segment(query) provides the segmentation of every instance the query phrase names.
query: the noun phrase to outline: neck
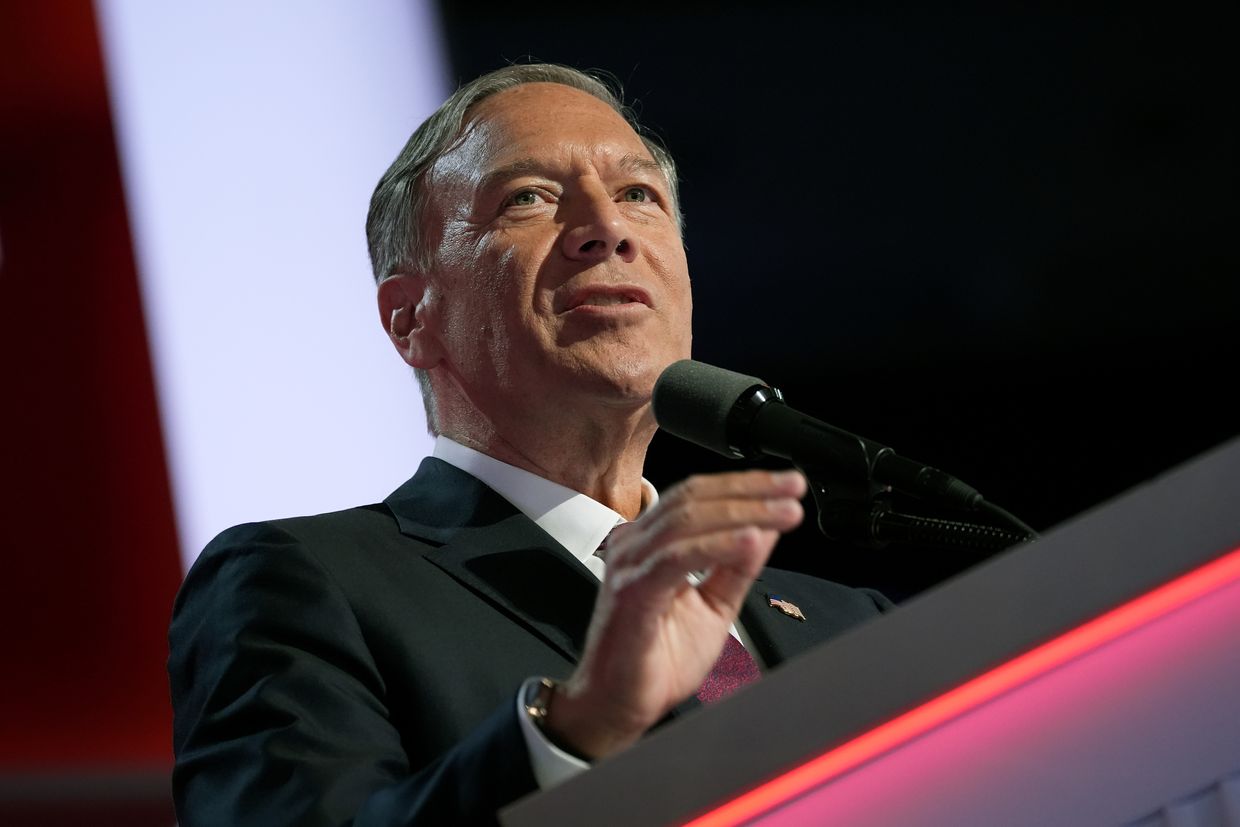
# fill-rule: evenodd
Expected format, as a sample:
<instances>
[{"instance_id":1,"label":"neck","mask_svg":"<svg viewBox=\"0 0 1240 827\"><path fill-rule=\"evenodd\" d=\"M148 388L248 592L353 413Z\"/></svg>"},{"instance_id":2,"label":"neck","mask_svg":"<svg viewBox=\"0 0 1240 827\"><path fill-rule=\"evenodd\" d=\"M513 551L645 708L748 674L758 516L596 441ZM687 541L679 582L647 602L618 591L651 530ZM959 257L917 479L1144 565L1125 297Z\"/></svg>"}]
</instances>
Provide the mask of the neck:
<instances>
[{"instance_id":1,"label":"neck","mask_svg":"<svg viewBox=\"0 0 1240 827\"><path fill-rule=\"evenodd\" d=\"M547 419L524 417L502 422L483 415L476 409L443 423L442 435L490 456L582 493L618 512L627 519L636 519L642 504L641 476L647 449L656 427L648 404L626 410L594 410L591 417L565 411Z\"/></svg>"}]
</instances>

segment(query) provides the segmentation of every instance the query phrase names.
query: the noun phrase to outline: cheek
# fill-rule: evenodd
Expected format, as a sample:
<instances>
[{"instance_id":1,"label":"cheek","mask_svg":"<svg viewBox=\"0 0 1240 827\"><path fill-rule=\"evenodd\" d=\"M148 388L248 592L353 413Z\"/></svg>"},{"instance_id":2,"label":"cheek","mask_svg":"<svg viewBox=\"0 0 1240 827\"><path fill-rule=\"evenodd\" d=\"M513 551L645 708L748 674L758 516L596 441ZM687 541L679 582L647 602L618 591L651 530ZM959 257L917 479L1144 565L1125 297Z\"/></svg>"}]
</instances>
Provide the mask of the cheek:
<instances>
[{"instance_id":1,"label":"cheek","mask_svg":"<svg viewBox=\"0 0 1240 827\"><path fill-rule=\"evenodd\" d=\"M683 249L676 244L648 249L647 257L653 270L660 275L669 294L677 299L684 307L687 312L691 311L691 287L686 258Z\"/></svg>"},{"instance_id":2,"label":"cheek","mask_svg":"<svg viewBox=\"0 0 1240 827\"><path fill-rule=\"evenodd\" d=\"M521 270L521 258L516 248L509 246L496 247L486 259L480 263L479 277L489 294L497 297L520 292L521 281L519 277Z\"/></svg>"},{"instance_id":3,"label":"cheek","mask_svg":"<svg viewBox=\"0 0 1240 827\"><path fill-rule=\"evenodd\" d=\"M477 252L477 246L474 239L463 222L447 222L442 227L435 251L434 259L442 268L457 272L468 272L474 264Z\"/></svg>"},{"instance_id":4,"label":"cheek","mask_svg":"<svg viewBox=\"0 0 1240 827\"><path fill-rule=\"evenodd\" d=\"M553 268L546 268L555 240L549 240L546 234L531 233L517 237L510 234L496 237L490 253L480 264L484 271L483 280L492 294L502 299L501 312L510 317L523 317L529 314L540 315L550 307L552 293L558 286Z\"/></svg>"},{"instance_id":5,"label":"cheek","mask_svg":"<svg viewBox=\"0 0 1240 827\"><path fill-rule=\"evenodd\" d=\"M492 359L514 347L521 347L520 342L529 337L531 329L541 327L535 307L538 298L533 287L535 270L526 269L527 264L519 249L511 247L497 248L493 247L473 257L468 268L457 271L457 284L454 293L459 297L460 313L469 322L462 327L462 335L474 338L466 345L492 352Z\"/></svg>"}]
</instances>

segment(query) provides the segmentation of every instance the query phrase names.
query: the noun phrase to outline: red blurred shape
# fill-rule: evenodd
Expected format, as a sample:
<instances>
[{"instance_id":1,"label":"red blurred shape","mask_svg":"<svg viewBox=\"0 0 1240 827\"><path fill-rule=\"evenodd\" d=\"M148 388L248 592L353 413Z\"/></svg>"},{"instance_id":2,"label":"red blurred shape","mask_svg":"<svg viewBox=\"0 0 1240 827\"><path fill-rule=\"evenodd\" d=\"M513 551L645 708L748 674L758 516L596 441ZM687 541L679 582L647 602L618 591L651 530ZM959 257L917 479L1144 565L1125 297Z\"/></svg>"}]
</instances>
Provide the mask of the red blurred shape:
<instances>
[{"instance_id":1,"label":"red blurred shape","mask_svg":"<svg viewBox=\"0 0 1240 827\"><path fill-rule=\"evenodd\" d=\"M93 8L89 2L0 3L0 356L3 366L4 507L0 541L5 563L0 607L0 774L11 779L29 774L84 777L101 772L165 773L171 762L171 719L164 670L167 622L180 575L174 520L135 268Z\"/></svg>"}]
</instances>

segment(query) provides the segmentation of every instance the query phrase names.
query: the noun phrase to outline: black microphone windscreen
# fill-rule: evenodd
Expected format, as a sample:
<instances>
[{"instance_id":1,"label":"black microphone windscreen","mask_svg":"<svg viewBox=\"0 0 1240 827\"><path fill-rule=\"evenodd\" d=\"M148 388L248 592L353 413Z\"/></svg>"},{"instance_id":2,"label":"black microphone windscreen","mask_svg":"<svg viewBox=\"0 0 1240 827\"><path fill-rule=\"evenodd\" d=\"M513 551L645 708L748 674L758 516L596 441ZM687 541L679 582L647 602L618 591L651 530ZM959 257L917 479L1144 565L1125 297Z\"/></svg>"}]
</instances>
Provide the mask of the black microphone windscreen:
<instances>
[{"instance_id":1,"label":"black microphone windscreen","mask_svg":"<svg viewBox=\"0 0 1240 827\"><path fill-rule=\"evenodd\" d=\"M766 383L760 379L691 360L681 360L666 368L656 383L653 393L653 411L659 427L675 436L730 457L738 456L729 442L728 429L730 415L737 401L755 386L766 387Z\"/></svg>"}]
</instances>

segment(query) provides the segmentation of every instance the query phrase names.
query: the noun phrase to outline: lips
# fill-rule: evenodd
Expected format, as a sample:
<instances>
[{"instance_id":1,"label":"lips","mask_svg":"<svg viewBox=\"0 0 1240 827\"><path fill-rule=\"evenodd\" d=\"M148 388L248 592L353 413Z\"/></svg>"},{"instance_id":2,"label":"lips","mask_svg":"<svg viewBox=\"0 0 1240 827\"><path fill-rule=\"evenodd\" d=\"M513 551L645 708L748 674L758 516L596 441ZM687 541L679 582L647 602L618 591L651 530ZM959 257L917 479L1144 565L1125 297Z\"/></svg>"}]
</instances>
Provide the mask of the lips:
<instances>
[{"instance_id":1,"label":"lips","mask_svg":"<svg viewBox=\"0 0 1240 827\"><path fill-rule=\"evenodd\" d=\"M640 304L651 307L650 295L644 290L633 285L594 285L576 288L565 295L562 308L559 312L567 312L580 307L609 307L630 304Z\"/></svg>"}]
</instances>

